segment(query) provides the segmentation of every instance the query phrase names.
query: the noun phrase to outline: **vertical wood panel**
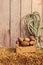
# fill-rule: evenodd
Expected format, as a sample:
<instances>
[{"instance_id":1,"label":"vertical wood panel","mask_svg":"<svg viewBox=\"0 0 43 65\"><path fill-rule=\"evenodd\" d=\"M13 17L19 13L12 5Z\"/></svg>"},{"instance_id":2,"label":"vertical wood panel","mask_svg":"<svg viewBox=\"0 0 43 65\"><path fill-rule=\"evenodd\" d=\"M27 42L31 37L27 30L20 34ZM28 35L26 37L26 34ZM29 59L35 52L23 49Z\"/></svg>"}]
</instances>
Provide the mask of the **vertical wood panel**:
<instances>
[{"instance_id":1,"label":"vertical wood panel","mask_svg":"<svg viewBox=\"0 0 43 65\"><path fill-rule=\"evenodd\" d=\"M43 26L42 21L42 0L32 0L32 12L35 11L39 12L41 18L40 27ZM40 32L39 34L41 34Z\"/></svg>"},{"instance_id":2,"label":"vertical wood panel","mask_svg":"<svg viewBox=\"0 0 43 65\"><path fill-rule=\"evenodd\" d=\"M24 19L22 19L24 16L30 13L31 13L31 0L21 0L21 35L22 37L27 36L25 34L25 30Z\"/></svg>"},{"instance_id":3,"label":"vertical wood panel","mask_svg":"<svg viewBox=\"0 0 43 65\"><path fill-rule=\"evenodd\" d=\"M20 35L20 0L12 0L11 3L11 46L15 47L13 46L15 46L15 42Z\"/></svg>"},{"instance_id":4,"label":"vertical wood panel","mask_svg":"<svg viewBox=\"0 0 43 65\"><path fill-rule=\"evenodd\" d=\"M21 0L21 17L22 17L28 14L29 13L31 13L31 0Z\"/></svg>"},{"instance_id":5,"label":"vertical wood panel","mask_svg":"<svg viewBox=\"0 0 43 65\"><path fill-rule=\"evenodd\" d=\"M9 46L9 31L8 33L9 27L9 0L0 0L0 46Z\"/></svg>"}]
</instances>

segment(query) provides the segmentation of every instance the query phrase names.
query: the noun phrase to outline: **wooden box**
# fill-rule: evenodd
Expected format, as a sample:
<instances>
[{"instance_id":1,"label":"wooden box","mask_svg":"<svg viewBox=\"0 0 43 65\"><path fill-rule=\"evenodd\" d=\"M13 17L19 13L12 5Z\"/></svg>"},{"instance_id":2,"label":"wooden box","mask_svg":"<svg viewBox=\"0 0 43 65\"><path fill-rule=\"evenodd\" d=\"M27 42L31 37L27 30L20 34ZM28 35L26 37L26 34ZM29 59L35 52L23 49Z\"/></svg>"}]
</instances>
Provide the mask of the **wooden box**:
<instances>
[{"instance_id":1,"label":"wooden box","mask_svg":"<svg viewBox=\"0 0 43 65\"><path fill-rule=\"evenodd\" d=\"M16 46L16 52L21 54L24 53L31 52L35 52L36 50L36 45L30 46L19 46L17 43Z\"/></svg>"}]
</instances>

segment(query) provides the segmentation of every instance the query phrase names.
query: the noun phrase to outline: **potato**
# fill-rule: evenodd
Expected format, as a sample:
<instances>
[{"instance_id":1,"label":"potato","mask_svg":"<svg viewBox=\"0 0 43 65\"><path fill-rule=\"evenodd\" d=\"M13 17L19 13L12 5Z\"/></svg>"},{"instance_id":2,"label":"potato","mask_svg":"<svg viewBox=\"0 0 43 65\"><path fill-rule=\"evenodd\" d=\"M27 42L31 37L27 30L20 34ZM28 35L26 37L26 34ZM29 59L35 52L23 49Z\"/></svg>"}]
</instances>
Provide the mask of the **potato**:
<instances>
[{"instance_id":1,"label":"potato","mask_svg":"<svg viewBox=\"0 0 43 65\"><path fill-rule=\"evenodd\" d=\"M22 41L25 39L20 37L19 36L18 41L22 42Z\"/></svg>"},{"instance_id":2,"label":"potato","mask_svg":"<svg viewBox=\"0 0 43 65\"><path fill-rule=\"evenodd\" d=\"M34 36L30 36L30 39L33 41L35 41L35 37Z\"/></svg>"},{"instance_id":3,"label":"potato","mask_svg":"<svg viewBox=\"0 0 43 65\"><path fill-rule=\"evenodd\" d=\"M25 38L24 40L28 42L30 41L30 38Z\"/></svg>"},{"instance_id":4,"label":"potato","mask_svg":"<svg viewBox=\"0 0 43 65\"><path fill-rule=\"evenodd\" d=\"M30 46L32 46L37 42L34 41L30 41Z\"/></svg>"},{"instance_id":5,"label":"potato","mask_svg":"<svg viewBox=\"0 0 43 65\"><path fill-rule=\"evenodd\" d=\"M25 46L29 46L29 42L25 41L24 41L20 43L22 44L20 45Z\"/></svg>"}]
</instances>

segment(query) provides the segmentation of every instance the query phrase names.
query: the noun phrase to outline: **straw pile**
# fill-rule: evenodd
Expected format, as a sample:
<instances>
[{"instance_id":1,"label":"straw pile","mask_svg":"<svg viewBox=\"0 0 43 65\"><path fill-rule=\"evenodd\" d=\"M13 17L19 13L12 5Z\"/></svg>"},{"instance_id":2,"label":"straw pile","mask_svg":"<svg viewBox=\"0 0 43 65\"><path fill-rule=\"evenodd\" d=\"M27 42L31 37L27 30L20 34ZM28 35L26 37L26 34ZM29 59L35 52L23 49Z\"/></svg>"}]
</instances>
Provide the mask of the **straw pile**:
<instances>
[{"instance_id":1,"label":"straw pile","mask_svg":"<svg viewBox=\"0 0 43 65\"><path fill-rule=\"evenodd\" d=\"M14 48L0 48L0 65L43 65L43 49L39 50L35 53L25 53L22 55L16 53Z\"/></svg>"}]
</instances>

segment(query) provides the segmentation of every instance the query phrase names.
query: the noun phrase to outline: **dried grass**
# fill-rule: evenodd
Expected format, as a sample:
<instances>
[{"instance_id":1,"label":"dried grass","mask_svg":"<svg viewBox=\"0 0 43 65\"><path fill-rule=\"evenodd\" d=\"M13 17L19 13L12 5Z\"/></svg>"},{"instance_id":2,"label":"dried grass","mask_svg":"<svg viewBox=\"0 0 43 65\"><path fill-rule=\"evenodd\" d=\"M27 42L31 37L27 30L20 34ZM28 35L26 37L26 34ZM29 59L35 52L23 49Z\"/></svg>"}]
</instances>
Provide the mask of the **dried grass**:
<instances>
[{"instance_id":1,"label":"dried grass","mask_svg":"<svg viewBox=\"0 0 43 65\"><path fill-rule=\"evenodd\" d=\"M16 53L14 48L0 48L0 65L43 65L43 49L38 51L35 53L25 53L21 55L17 53Z\"/></svg>"}]
</instances>

